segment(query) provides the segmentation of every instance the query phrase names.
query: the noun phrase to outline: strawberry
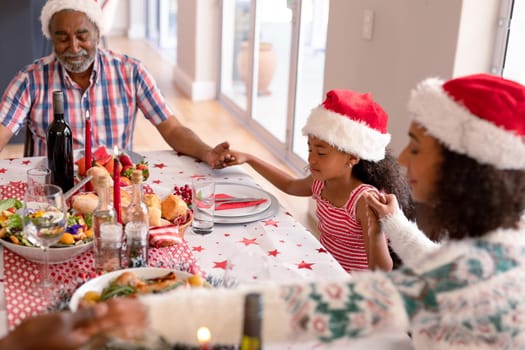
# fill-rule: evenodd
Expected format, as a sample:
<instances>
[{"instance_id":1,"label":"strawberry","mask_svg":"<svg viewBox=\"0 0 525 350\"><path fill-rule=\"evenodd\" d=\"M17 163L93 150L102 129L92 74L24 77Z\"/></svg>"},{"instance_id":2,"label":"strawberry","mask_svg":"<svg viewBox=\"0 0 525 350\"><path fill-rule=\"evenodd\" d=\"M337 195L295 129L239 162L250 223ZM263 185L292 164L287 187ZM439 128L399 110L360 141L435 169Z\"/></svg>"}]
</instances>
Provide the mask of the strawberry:
<instances>
[{"instance_id":1,"label":"strawberry","mask_svg":"<svg viewBox=\"0 0 525 350\"><path fill-rule=\"evenodd\" d=\"M133 162L132 161L128 155L124 153L122 153L121 155L120 153L119 160L122 165L124 169L125 168L128 166L133 166Z\"/></svg>"},{"instance_id":2,"label":"strawberry","mask_svg":"<svg viewBox=\"0 0 525 350\"><path fill-rule=\"evenodd\" d=\"M136 165L136 169L138 170L142 170L144 180L147 180L149 177L149 167L147 162L143 161Z\"/></svg>"}]
</instances>

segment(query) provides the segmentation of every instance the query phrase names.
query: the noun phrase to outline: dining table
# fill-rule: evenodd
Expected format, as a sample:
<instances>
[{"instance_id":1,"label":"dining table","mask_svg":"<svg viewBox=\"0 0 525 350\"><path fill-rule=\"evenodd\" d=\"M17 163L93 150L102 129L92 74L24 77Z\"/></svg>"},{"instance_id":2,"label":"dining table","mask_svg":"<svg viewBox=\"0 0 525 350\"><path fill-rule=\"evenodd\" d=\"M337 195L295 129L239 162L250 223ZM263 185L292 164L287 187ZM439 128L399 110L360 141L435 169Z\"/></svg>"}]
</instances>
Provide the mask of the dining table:
<instances>
[{"instance_id":1,"label":"dining table","mask_svg":"<svg viewBox=\"0 0 525 350\"><path fill-rule=\"evenodd\" d=\"M222 169L211 169L207 164L170 150L140 152L144 161L148 164L150 174L144 185L161 197L174 193L176 188L191 187L192 180L204 177L211 177L226 190L231 188L266 195L270 203L262 210L253 214L228 216L223 213L217 213L217 219L210 234L202 235L193 233L190 226L184 233L184 243L178 248L177 257L188 262L185 267L203 275L213 285L240 284L249 283L309 281L343 278L348 275L320 243L317 238L280 205L277 198L267 192L239 165ZM0 250L0 335L4 335L25 318L45 310L35 310L18 298L16 287L29 267L39 265L23 259L2 246ZM350 347L354 349L413 349L407 334L385 333L358 340L345 340L331 344L326 344L315 341L298 343L276 344L265 344L265 349L346 349ZM0 159L0 198L8 198L13 189L26 182L26 170L46 164L46 158L42 157ZM78 265L92 264L92 255L87 258L77 257ZM85 270L84 281L92 277L87 268L74 266L71 270ZM163 261L163 252L159 250L156 262ZM9 276L17 273L21 276Z\"/></svg>"}]
</instances>

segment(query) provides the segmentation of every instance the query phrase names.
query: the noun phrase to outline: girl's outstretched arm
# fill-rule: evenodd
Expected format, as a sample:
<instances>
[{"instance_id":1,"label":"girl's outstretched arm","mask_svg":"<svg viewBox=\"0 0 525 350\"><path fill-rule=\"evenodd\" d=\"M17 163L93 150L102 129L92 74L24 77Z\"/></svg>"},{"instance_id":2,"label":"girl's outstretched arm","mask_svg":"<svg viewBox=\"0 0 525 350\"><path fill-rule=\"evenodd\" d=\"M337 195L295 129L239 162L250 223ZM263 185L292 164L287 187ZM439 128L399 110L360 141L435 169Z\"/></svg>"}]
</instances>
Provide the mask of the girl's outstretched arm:
<instances>
[{"instance_id":1,"label":"girl's outstretched arm","mask_svg":"<svg viewBox=\"0 0 525 350\"><path fill-rule=\"evenodd\" d=\"M232 161L228 162L226 166L237 165L246 163L280 190L288 194L298 196L312 196L312 183L313 181L310 175L304 178L299 179L295 178L287 173L257 157L246 153L235 151L230 151L233 157Z\"/></svg>"}]
</instances>

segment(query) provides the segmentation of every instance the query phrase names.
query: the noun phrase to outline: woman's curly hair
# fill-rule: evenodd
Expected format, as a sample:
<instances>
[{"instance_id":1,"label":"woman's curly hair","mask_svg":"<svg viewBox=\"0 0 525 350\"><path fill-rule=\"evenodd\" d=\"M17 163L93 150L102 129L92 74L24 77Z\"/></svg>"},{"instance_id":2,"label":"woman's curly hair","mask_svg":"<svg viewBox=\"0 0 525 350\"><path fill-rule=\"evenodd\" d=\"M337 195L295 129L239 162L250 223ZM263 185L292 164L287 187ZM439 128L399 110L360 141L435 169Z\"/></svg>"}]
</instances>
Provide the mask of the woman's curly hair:
<instances>
[{"instance_id":1,"label":"woman's curly hair","mask_svg":"<svg viewBox=\"0 0 525 350\"><path fill-rule=\"evenodd\" d=\"M387 193L395 194L401 208L407 218L414 221L415 213L414 204L411 195L411 191L406 176L402 171L396 159L387 148L384 160L377 162L372 162L361 159L352 169L352 174L364 183L371 185Z\"/></svg>"},{"instance_id":2,"label":"woman's curly hair","mask_svg":"<svg viewBox=\"0 0 525 350\"><path fill-rule=\"evenodd\" d=\"M436 201L433 220L442 230L442 235L447 236L451 239L461 239L467 237L480 237L490 231L500 228L515 228L524 213L525 207L525 171L517 170L500 170L490 165L482 164L467 156L452 151L442 146L443 161L441 165L441 173L435 186L434 194Z\"/></svg>"}]
</instances>

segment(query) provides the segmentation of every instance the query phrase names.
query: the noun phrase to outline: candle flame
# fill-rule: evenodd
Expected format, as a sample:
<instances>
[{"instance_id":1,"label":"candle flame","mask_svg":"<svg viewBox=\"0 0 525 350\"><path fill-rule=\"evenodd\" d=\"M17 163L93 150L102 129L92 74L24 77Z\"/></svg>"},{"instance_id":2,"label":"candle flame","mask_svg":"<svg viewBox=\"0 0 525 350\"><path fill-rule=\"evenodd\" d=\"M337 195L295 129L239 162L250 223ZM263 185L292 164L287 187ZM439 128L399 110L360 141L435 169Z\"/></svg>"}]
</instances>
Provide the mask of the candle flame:
<instances>
[{"instance_id":1,"label":"candle flame","mask_svg":"<svg viewBox=\"0 0 525 350\"><path fill-rule=\"evenodd\" d=\"M115 145L113 150L115 158L116 157L118 156L118 149L117 145Z\"/></svg>"},{"instance_id":2,"label":"candle flame","mask_svg":"<svg viewBox=\"0 0 525 350\"><path fill-rule=\"evenodd\" d=\"M197 331L197 338L199 343L201 344L205 344L209 342L211 338L211 334L210 330L206 327L200 327Z\"/></svg>"}]
</instances>

